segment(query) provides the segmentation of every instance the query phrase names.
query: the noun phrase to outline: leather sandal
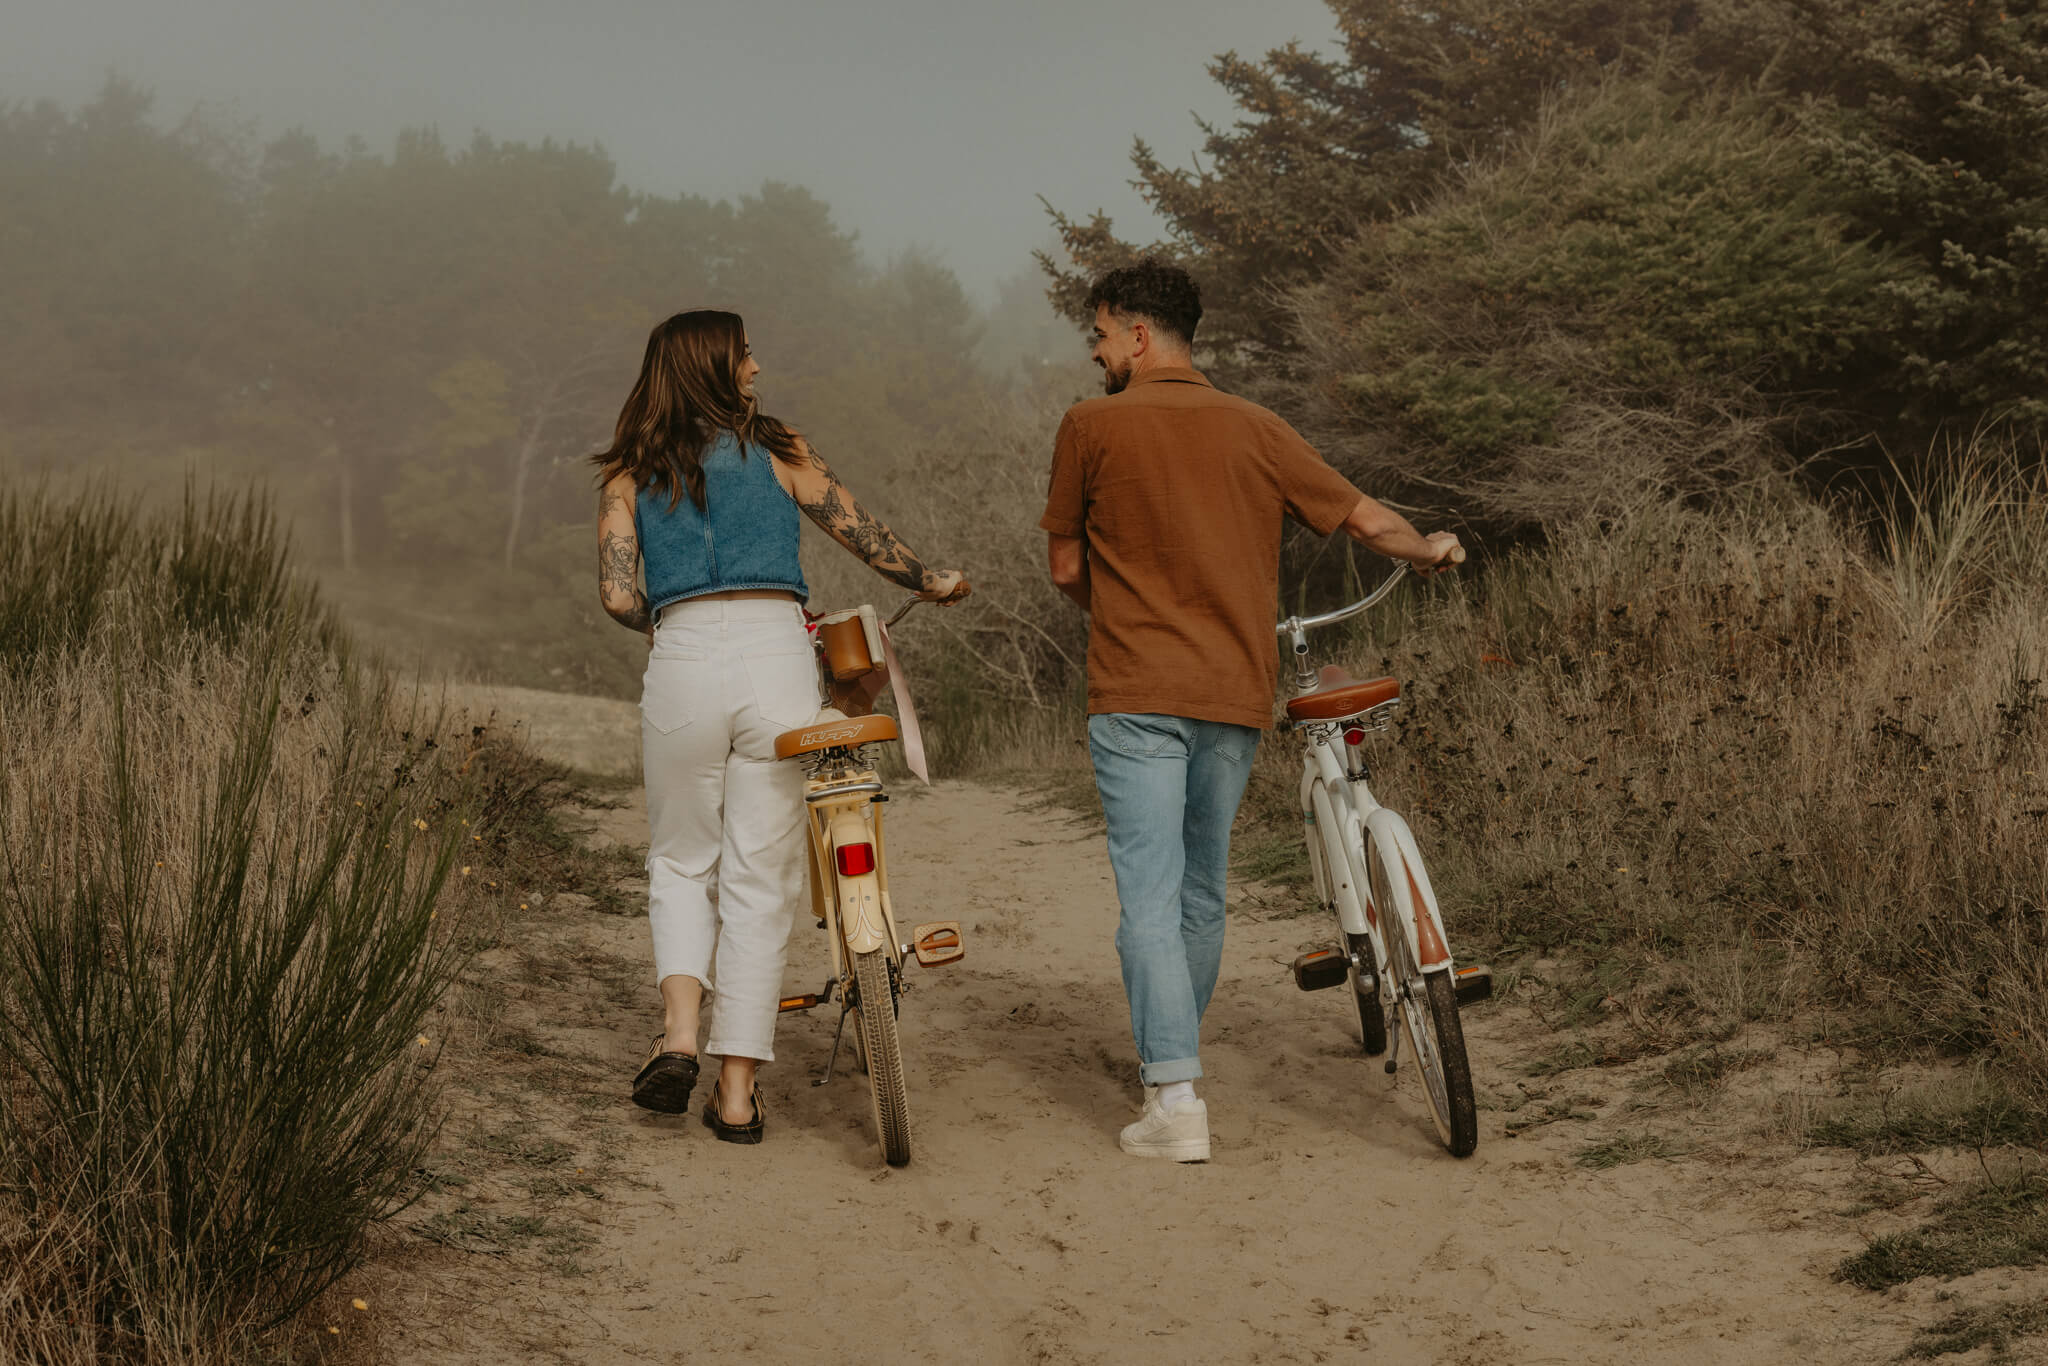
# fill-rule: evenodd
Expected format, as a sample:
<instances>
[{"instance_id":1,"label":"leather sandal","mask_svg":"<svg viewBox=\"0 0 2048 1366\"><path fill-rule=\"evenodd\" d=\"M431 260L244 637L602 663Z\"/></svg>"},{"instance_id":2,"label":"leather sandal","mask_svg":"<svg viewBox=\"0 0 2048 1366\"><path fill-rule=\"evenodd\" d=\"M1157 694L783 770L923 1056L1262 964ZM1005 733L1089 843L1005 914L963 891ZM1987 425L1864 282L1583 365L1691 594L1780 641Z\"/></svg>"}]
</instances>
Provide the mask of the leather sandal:
<instances>
[{"instance_id":1,"label":"leather sandal","mask_svg":"<svg viewBox=\"0 0 2048 1366\"><path fill-rule=\"evenodd\" d=\"M677 1051L662 1051L665 1035L656 1035L648 1059L634 1079L631 1097L634 1104L657 1113L672 1114L687 1114L691 1093L699 1074L699 1062L697 1056Z\"/></svg>"},{"instance_id":2,"label":"leather sandal","mask_svg":"<svg viewBox=\"0 0 2048 1366\"><path fill-rule=\"evenodd\" d=\"M760 1144L763 1140L764 1125L757 1084L752 1088L750 1097L754 1116L748 1123L732 1124L723 1120L720 1113L719 1094L719 1082L714 1082L713 1094L703 1111L703 1121L720 1141L744 1144Z\"/></svg>"}]
</instances>

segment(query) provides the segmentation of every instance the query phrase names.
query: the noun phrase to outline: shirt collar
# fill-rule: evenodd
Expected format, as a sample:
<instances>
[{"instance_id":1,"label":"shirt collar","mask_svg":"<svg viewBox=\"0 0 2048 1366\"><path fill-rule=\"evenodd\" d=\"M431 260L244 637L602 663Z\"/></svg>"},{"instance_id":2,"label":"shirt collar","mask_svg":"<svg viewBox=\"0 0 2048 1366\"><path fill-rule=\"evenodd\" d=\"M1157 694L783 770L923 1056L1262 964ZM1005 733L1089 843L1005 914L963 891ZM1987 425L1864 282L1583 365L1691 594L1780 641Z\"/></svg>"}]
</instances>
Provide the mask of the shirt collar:
<instances>
[{"instance_id":1,"label":"shirt collar","mask_svg":"<svg viewBox=\"0 0 2048 1366\"><path fill-rule=\"evenodd\" d=\"M1199 371L1188 367L1161 367L1132 377L1126 387L1131 388L1143 383L1162 382L1176 382L1197 384L1206 387L1213 387Z\"/></svg>"}]
</instances>

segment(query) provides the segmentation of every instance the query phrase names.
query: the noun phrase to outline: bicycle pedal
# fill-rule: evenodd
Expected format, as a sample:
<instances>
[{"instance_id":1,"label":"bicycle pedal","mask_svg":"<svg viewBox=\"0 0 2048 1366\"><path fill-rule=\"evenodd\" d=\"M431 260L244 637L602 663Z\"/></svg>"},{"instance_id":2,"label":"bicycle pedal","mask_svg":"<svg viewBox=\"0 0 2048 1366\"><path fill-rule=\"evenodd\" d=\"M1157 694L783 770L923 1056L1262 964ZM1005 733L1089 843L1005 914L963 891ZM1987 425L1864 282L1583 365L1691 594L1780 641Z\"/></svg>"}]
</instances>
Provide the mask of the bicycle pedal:
<instances>
[{"instance_id":1,"label":"bicycle pedal","mask_svg":"<svg viewBox=\"0 0 2048 1366\"><path fill-rule=\"evenodd\" d=\"M1454 993L1456 1001L1462 1007L1489 1000L1492 994L1492 978L1490 966L1473 966L1457 970L1454 976Z\"/></svg>"},{"instance_id":2,"label":"bicycle pedal","mask_svg":"<svg viewBox=\"0 0 2048 1366\"><path fill-rule=\"evenodd\" d=\"M964 941L959 921L940 921L917 925L912 932L912 948L917 961L924 966L940 966L956 962L964 958Z\"/></svg>"},{"instance_id":3,"label":"bicycle pedal","mask_svg":"<svg viewBox=\"0 0 2048 1366\"><path fill-rule=\"evenodd\" d=\"M782 998L778 1004L778 1014L811 1009L822 1003L825 998L817 993L808 993L796 996Z\"/></svg>"},{"instance_id":4,"label":"bicycle pedal","mask_svg":"<svg viewBox=\"0 0 2048 1366\"><path fill-rule=\"evenodd\" d=\"M1349 969L1348 958L1337 949L1324 949L1302 954L1292 962L1292 971L1297 988L1304 991L1314 991L1338 985L1346 980Z\"/></svg>"}]
</instances>

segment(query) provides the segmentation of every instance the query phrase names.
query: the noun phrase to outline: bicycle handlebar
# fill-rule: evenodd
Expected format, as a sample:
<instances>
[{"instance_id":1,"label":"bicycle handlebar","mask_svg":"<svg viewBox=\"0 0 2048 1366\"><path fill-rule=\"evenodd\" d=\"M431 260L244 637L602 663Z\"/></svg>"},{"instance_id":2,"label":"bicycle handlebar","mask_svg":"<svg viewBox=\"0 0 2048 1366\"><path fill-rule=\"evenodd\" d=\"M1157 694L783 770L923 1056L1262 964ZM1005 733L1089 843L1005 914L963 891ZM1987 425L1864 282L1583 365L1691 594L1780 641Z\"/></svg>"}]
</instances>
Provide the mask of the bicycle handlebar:
<instances>
[{"instance_id":1,"label":"bicycle handlebar","mask_svg":"<svg viewBox=\"0 0 2048 1366\"><path fill-rule=\"evenodd\" d=\"M921 602L926 600L922 596L913 594L890 616L884 622L885 626L893 627Z\"/></svg>"},{"instance_id":2,"label":"bicycle handlebar","mask_svg":"<svg viewBox=\"0 0 2048 1366\"><path fill-rule=\"evenodd\" d=\"M1408 561L1397 564L1390 576L1365 597L1349 606L1313 617L1290 617L1276 625L1276 634L1284 638L1297 631L1304 631L1340 622L1358 614L1382 600L1406 575L1412 567ZM1454 546L1448 559L1450 565L1462 564L1467 556L1461 546Z\"/></svg>"}]
</instances>

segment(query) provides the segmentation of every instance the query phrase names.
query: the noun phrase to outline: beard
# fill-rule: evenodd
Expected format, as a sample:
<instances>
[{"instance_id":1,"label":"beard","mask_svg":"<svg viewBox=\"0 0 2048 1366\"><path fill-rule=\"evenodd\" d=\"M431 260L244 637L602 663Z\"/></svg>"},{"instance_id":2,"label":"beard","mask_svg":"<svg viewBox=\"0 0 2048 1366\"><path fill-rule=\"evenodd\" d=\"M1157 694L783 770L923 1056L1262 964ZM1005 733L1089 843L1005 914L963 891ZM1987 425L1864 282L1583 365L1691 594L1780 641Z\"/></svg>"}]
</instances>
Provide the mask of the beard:
<instances>
[{"instance_id":1,"label":"beard","mask_svg":"<svg viewBox=\"0 0 2048 1366\"><path fill-rule=\"evenodd\" d=\"M1105 364L1103 382L1105 395L1113 395L1121 392L1128 386L1132 373L1132 368L1127 362L1120 370Z\"/></svg>"}]
</instances>

